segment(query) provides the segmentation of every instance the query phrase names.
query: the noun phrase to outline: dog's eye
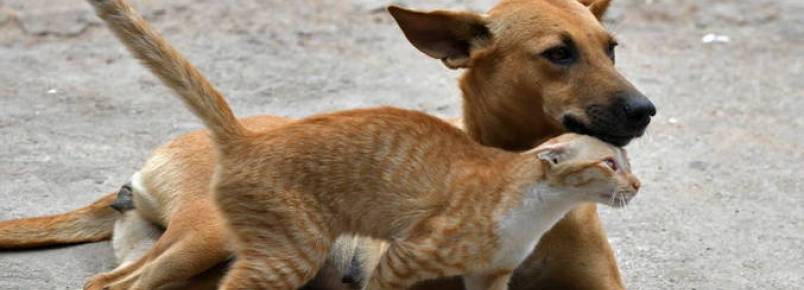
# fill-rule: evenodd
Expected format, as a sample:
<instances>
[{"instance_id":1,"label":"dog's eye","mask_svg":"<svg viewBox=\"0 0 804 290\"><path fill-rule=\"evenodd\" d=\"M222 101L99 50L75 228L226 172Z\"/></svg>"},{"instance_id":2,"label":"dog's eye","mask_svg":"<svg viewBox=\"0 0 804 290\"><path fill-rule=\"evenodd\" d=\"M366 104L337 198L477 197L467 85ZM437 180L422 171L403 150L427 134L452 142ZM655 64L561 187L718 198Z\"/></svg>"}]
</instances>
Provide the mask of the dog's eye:
<instances>
[{"instance_id":1,"label":"dog's eye","mask_svg":"<svg viewBox=\"0 0 804 290\"><path fill-rule=\"evenodd\" d=\"M618 171L618 167L616 161L612 158L608 158L603 160L603 163L608 167L614 171Z\"/></svg>"},{"instance_id":2,"label":"dog's eye","mask_svg":"<svg viewBox=\"0 0 804 290\"><path fill-rule=\"evenodd\" d=\"M575 60L575 55L573 51L570 47L564 46L560 46L549 49L541 54L550 61L556 64L563 65L567 65L573 63Z\"/></svg>"},{"instance_id":3,"label":"dog's eye","mask_svg":"<svg viewBox=\"0 0 804 290\"><path fill-rule=\"evenodd\" d=\"M608 47L607 50L607 54L612 61L613 62L615 62L615 49L618 44L619 43L613 42L611 42Z\"/></svg>"}]
</instances>

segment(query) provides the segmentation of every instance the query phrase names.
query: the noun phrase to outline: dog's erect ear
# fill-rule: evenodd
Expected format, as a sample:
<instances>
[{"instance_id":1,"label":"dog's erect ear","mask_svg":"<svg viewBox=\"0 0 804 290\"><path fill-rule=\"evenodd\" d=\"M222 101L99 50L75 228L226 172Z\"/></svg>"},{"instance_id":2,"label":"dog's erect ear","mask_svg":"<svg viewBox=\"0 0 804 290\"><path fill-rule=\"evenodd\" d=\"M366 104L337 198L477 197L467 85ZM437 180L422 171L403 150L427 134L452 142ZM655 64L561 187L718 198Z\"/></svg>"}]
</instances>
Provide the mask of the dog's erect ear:
<instances>
[{"instance_id":1,"label":"dog's erect ear","mask_svg":"<svg viewBox=\"0 0 804 290\"><path fill-rule=\"evenodd\" d=\"M595 15L597 19L602 19L612 0L577 0L589 8L594 15Z\"/></svg>"},{"instance_id":2,"label":"dog's erect ear","mask_svg":"<svg viewBox=\"0 0 804 290\"><path fill-rule=\"evenodd\" d=\"M408 40L418 49L429 56L442 60L446 66L453 69L470 67L471 61L471 56L473 52L491 45L492 37L485 20L481 15L468 12L454 12L444 11L422 12L409 10L396 6L391 6L387 9L396 21Z\"/></svg>"}]
</instances>

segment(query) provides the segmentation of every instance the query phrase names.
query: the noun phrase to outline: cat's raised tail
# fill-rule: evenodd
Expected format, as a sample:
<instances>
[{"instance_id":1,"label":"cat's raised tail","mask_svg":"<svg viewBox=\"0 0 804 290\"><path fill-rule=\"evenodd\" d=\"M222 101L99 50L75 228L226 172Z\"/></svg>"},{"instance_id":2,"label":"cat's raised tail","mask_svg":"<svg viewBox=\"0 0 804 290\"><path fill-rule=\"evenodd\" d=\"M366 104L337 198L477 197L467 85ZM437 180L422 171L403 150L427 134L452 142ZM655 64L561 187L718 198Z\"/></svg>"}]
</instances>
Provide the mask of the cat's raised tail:
<instances>
[{"instance_id":1,"label":"cat's raised tail","mask_svg":"<svg viewBox=\"0 0 804 290\"><path fill-rule=\"evenodd\" d=\"M139 13L135 10L124 0L86 0L94 6L98 15L118 38L129 50L139 60L166 85L174 91L192 111L196 115L203 121L217 143L224 143L229 140L239 138L247 135L248 131L236 118L227 102L217 88L206 79L202 73L145 22Z\"/></svg>"}]
</instances>

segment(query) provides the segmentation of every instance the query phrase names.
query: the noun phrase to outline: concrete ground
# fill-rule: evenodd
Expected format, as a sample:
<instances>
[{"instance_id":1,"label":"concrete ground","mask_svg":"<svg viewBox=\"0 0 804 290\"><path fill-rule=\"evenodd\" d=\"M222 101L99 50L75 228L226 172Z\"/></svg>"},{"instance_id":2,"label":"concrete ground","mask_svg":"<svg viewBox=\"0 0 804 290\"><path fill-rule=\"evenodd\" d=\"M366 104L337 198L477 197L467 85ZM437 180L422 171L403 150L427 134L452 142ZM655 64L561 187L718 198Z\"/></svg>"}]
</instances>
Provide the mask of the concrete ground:
<instances>
[{"instance_id":1,"label":"concrete ground","mask_svg":"<svg viewBox=\"0 0 804 290\"><path fill-rule=\"evenodd\" d=\"M628 146L635 170L645 184L640 195L627 210L602 209L602 215L629 289L800 289L804 283L804 4L802 0L702 0L617 0L606 22L619 37L618 66L660 109L646 136ZM199 128L199 122L132 58L91 13L88 5L79 0L0 0L0 220L61 212L87 204L104 193L117 189L141 164L149 150L179 134ZM378 105L394 105L444 115L457 115L460 99L455 81L458 72L451 72L411 47L382 8L388 1L358 0L283 1L143 0L136 2L148 19L209 76L227 95L239 116L268 113L299 117L322 111ZM87 277L115 266L108 242L33 251L0 253L0 289L71 289L80 287ZM406 1L396 2L411 7L488 9L494 1Z\"/></svg>"}]
</instances>

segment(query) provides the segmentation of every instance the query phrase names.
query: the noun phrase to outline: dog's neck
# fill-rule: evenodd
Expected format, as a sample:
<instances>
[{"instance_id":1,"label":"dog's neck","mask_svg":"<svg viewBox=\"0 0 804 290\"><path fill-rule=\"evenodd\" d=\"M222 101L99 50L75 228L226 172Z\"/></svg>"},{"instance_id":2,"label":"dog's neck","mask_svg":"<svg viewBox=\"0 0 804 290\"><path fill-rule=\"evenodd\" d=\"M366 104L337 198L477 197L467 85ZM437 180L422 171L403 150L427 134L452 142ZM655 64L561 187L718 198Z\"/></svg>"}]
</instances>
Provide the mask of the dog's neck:
<instances>
[{"instance_id":1,"label":"dog's neck","mask_svg":"<svg viewBox=\"0 0 804 290\"><path fill-rule=\"evenodd\" d=\"M461 78L460 85L463 95L463 121L467 131L473 139L487 146L491 146L513 151L523 151L531 148L545 140L563 133L562 129L548 120L546 114L541 110L533 110L534 107L542 108L542 96L534 95L518 90L509 82L495 82L494 78L505 77L491 72L482 72L482 67L469 69ZM500 86L496 83L506 83Z\"/></svg>"}]
</instances>

